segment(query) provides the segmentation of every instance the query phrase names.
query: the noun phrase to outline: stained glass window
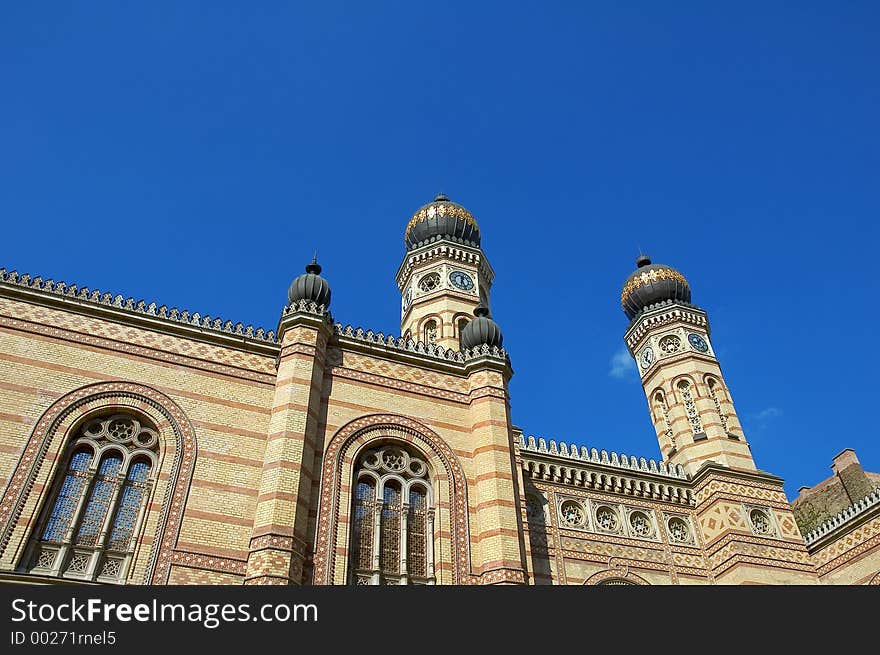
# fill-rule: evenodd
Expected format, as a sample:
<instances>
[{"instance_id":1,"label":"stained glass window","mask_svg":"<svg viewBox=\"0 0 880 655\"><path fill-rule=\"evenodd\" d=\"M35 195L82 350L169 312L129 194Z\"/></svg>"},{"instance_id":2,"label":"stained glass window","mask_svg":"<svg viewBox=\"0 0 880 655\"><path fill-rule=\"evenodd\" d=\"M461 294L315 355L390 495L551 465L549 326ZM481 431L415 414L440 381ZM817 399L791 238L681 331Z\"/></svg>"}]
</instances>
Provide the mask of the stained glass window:
<instances>
[{"instance_id":1,"label":"stained glass window","mask_svg":"<svg viewBox=\"0 0 880 655\"><path fill-rule=\"evenodd\" d=\"M361 570L368 570L372 568L373 523L375 507L375 484L371 478L366 478L359 481L357 486L353 511L353 530L356 537L353 541L352 560L356 569Z\"/></svg>"},{"instance_id":2,"label":"stained glass window","mask_svg":"<svg viewBox=\"0 0 880 655\"><path fill-rule=\"evenodd\" d=\"M42 540L49 542L60 542L64 540L65 534L70 527L74 513L85 490L88 479L88 468L92 458L92 452L81 450L72 455L70 462L55 503L42 535Z\"/></svg>"},{"instance_id":3,"label":"stained glass window","mask_svg":"<svg viewBox=\"0 0 880 655\"><path fill-rule=\"evenodd\" d=\"M365 452L359 459L354 474L357 481L352 498L350 564L350 583L355 585L374 584L431 584L433 577L433 522L431 504L431 489L428 478L428 467L425 461L404 447L389 444ZM378 546L378 555L374 550Z\"/></svg>"},{"instance_id":4,"label":"stained glass window","mask_svg":"<svg viewBox=\"0 0 880 655\"><path fill-rule=\"evenodd\" d=\"M130 466L125 485L122 491L107 548L113 550L126 550L132 536L142 500L146 493L147 487L146 483L151 466L148 461L137 461Z\"/></svg>"},{"instance_id":5,"label":"stained glass window","mask_svg":"<svg viewBox=\"0 0 880 655\"><path fill-rule=\"evenodd\" d=\"M401 495L399 487L395 482L388 482L383 489L383 504L381 518L381 567L382 573L400 573L400 525Z\"/></svg>"},{"instance_id":6,"label":"stained glass window","mask_svg":"<svg viewBox=\"0 0 880 655\"><path fill-rule=\"evenodd\" d=\"M114 492L118 484L117 475L123 459L119 454L113 453L105 456L102 461L91 492L75 541L77 545L91 546L95 545L112 501Z\"/></svg>"},{"instance_id":7,"label":"stained glass window","mask_svg":"<svg viewBox=\"0 0 880 655\"><path fill-rule=\"evenodd\" d=\"M158 448L159 434L131 415L118 413L93 419L86 423L74 437L71 454L63 478L57 483L55 500L29 551L28 567L41 573L86 579L117 580L125 577L135 528L149 492L153 455ZM91 467L99 456L97 469ZM109 528L109 539L105 527Z\"/></svg>"},{"instance_id":8,"label":"stained glass window","mask_svg":"<svg viewBox=\"0 0 880 655\"><path fill-rule=\"evenodd\" d=\"M425 490L418 487L411 487L409 495L409 505L407 521L407 555L408 571L413 577L425 578L427 574L426 566L427 516L427 496Z\"/></svg>"}]
</instances>

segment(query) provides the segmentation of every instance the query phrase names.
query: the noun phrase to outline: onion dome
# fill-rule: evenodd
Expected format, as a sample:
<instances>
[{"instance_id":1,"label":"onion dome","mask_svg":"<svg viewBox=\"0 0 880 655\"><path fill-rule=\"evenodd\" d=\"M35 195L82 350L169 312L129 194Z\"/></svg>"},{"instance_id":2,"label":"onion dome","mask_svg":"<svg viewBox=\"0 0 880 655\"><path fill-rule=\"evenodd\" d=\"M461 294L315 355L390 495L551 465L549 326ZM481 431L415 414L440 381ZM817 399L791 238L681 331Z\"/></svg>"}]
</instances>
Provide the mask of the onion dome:
<instances>
[{"instance_id":1,"label":"onion dome","mask_svg":"<svg viewBox=\"0 0 880 655\"><path fill-rule=\"evenodd\" d=\"M447 196L441 193L436 196L432 202L425 205L413 214L407 226L405 233L405 241L408 251L420 246L442 238L477 247L480 247L480 231L475 219L471 213L462 206L449 200Z\"/></svg>"},{"instance_id":2,"label":"onion dome","mask_svg":"<svg viewBox=\"0 0 880 655\"><path fill-rule=\"evenodd\" d=\"M690 303L691 297L691 290L685 277L678 271L668 266L659 264L652 264L649 257L641 255L636 262L638 268L627 279L623 287L621 298L622 307L627 317L631 320L648 306L669 301L675 301Z\"/></svg>"},{"instance_id":3,"label":"onion dome","mask_svg":"<svg viewBox=\"0 0 880 655\"><path fill-rule=\"evenodd\" d=\"M501 347L503 342L503 336L499 327L489 316L489 309L481 305L474 309L475 318L466 325L461 334L460 342L463 349L472 349L478 346L485 345Z\"/></svg>"},{"instance_id":4,"label":"onion dome","mask_svg":"<svg viewBox=\"0 0 880 655\"><path fill-rule=\"evenodd\" d=\"M331 299L331 290L327 281L320 276L322 268L317 264L316 257L305 269L305 273L294 279L288 290L288 299L291 305L301 300L311 301L328 309Z\"/></svg>"}]
</instances>

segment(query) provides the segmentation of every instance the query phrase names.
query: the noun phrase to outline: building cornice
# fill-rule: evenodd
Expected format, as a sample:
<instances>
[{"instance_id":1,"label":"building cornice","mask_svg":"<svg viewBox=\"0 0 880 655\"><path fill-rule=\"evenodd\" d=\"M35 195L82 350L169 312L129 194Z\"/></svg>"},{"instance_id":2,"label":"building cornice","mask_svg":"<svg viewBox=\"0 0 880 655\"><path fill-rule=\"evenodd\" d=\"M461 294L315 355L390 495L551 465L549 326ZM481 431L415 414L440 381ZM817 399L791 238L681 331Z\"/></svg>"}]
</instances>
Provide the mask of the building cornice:
<instances>
[{"instance_id":1,"label":"building cornice","mask_svg":"<svg viewBox=\"0 0 880 655\"><path fill-rule=\"evenodd\" d=\"M707 315L705 311L695 306L678 302L668 302L651 306L635 317L626 331L624 339L631 352L635 349L648 333L659 327L675 323L683 323L704 329L709 336L711 332Z\"/></svg>"},{"instance_id":2,"label":"building cornice","mask_svg":"<svg viewBox=\"0 0 880 655\"><path fill-rule=\"evenodd\" d=\"M427 344L382 333L342 324L336 322L334 329L336 340L339 346L345 349L407 364L417 365L434 370L438 370L466 377L475 366L489 366L510 369L508 354L503 348L482 345L470 350L456 351L434 344Z\"/></svg>"},{"instance_id":3,"label":"building cornice","mask_svg":"<svg viewBox=\"0 0 880 655\"><path fill-rule=\"evenodd\" d=\"M841 511L804 535L805 543L811 553L819 550L830 543L837 540L844 532L848 532L869 520L880 513L880 486L859 501Z\"/></svg>"},{"instance_id":4,"label":"building cornice","mask_svg":"<svg viewBox=\"0 0 880 655\"><path fill-rule=\"evenodd\" d=\"M272 356L277 355L278 345L273 331L194 312L169 307L112 293L29 275L0 268L0 296L21 300L35 304L111 321L118 323L248 352Z\"/></svg>"},{"instance_id":5,"label":"building cornice","mask_svg":"<svg viewBox=\"0 0 880 655\"><path fill-rule=\"evenodd\" d=\"M711 479L720 476L726 477L748 482L758 482L772 485L782 487L784 480L765 471L757 470L748 470L730 467L723 465L709 459L693 474L692 479L695 490L699 490L700 487Z\"/></svg>"},{"instance_id":6,"label":"building cornice","mask_svg":"<svg viewBox=\"0 0 880 655\"><path fill-rule=\"evenodd\" d=\"M494 272L482 250L478 248L456 243L441 239L416 249L407 253L395 276L400 292L404 290L406 281L416 265L440 258L462 262L476 266L490 288L494 278Z\"/></svg>"},{"instance_id":7,"label":"building cornice","mask_svg":"<svg viewBox=\"0 0 880 655\"><path fill-rule=\"evenodd\" d=\"M664 502L692 506L695 499L687 475L681 466L667 467L665 463L652 460L591 449L549 441L549 447L545 439L525 438L518 434L514 436L518 443L522 469L525 475L537 481L545 481L625 496L645 497Z\"/></svg>"}]
</instances>

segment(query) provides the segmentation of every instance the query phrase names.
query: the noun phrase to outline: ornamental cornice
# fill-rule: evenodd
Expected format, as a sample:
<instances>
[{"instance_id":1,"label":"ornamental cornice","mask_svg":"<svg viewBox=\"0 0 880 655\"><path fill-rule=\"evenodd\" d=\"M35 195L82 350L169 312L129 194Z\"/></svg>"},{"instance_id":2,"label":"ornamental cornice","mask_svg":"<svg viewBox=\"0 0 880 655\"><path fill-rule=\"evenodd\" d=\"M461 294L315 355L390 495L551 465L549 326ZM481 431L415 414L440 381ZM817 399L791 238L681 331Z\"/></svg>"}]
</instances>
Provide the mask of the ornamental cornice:
<instances>
[{"instance_id":1,"label":"ornamental cornice","mask_svg":"<svg viewBox=\"0 0 880 655\"><path fill-rule=\"evenodd\" d=\"M546 481L623 496L648 498L669 503L690 506L694 504L693 495L687 475L681 466L668 466L662 462L613 453L583 447L569 446L563 442L558 445L552 439L549 445L542 439L520 437L518 443L524 474L537 481Z\"/></svg>"},{"instance_id":2,"label":"ornamental cornice","mask_svg":"<svg viewBox=\"0 0 880 655\"><path fill-rule=\"evenodd\" d=\"M395 276L400 292L404 290L406 281L416 266L437 259L450 260L472 265L477 267L481 275L490 287L494 279L494 271L481 249L461 244L455 244L449 241L441 239L407 253Z\"/></svg>"},{"instance_id":3,"label":"ornamental cornice","mask_svg":"<svg viewBox=\"0 0 880 655\"><path fill-rule=\"evenodd\" d=\"M804 541L812 553L819 550L839 537L843 531L847 532L880 513L880 487L878 487L857 502L828 519L804 536Z\"/></svg>"},{"instance_id":4,"label":"ornamental cornice","mask_svg":"<svg viewBox=\"0 0 880 655\"><path fill-rule=\"evenodd\" d=\"M504 349L484 344L469 350L457 351L434 344L427 344L370 330L336 323L333 330L340 347L351 350L409 364L414 364L463 376L467 374L473 363L486 362L498 367L509 367L509 357Z\"/></svg>"},{"instance_id":5,"label":"ornamental cornice","mask_svg":"<svg viewBox=\"0 0 880 655\"><path fill-rule=\"evenodd\" d=\"M764 471L756 470L755 471L732 468L713 461L708 461L702 465L698 471L692 476L693 487L698 503L702 503L715 495L714 491L704 496L705 488L714 480L721 478L743 482L748 486L756 487L773 490L781 489L784 481L780 478Z\"/></svg>"},{"instance_id":6,"label":"ornamental cornice","mask_svg":"<svg viewBox=\"0 0 880 655\"><path fill-rule=\"evenodd\" d=\"M278 349L275 332L202 314L124 297L121 295L43 278L0 268L0 295L45 306L54 307L123 324L140 327L245 351L271 355L277 354Z\"/></svg>"},{"instance_id":7,"label":"ornamental cornice","mask_svg":"<svg viewBox=\"0 0 880 655\"><path fill-rule=\"evenodd\" d=\"M632 352L650 331L675 323L684 323L705 330L707 335L712 334L706 312L695 306L677 301L667 301L655 305L651 305L633 319L625 334L625 342Z\"/></svg>"}]
</instances>

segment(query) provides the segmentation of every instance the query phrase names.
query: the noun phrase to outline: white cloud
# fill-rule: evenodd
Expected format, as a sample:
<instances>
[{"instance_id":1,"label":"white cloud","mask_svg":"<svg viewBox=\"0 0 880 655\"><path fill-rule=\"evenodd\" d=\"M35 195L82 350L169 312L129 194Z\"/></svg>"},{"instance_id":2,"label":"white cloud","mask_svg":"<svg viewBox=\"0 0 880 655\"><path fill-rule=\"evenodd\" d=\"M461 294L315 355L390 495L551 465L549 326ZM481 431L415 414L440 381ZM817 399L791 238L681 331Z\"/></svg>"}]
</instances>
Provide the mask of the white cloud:
<instances>
[{"instance_id":1,"label":"white cloud","mask_svg":"<svg viewBox=\"0 0 880 655\"><path fill-rule=\"evenodd\" d=\"M757 420L764 422L765 421L782 416L783 413L781 409L772 406L764 409L757 413L756 416Z\"/></svg>"},{"instance_id":2,"label":"white cloud","mask_svg":"<svg viewBox=\"0 0 880 655\"><path fill-rule=\"evenodd\" d=\"M612 355L610 362L609 376L616 379L624 379L636 372L636 365L626 348L622 348Z\"/></svg>"}]
</instances>

